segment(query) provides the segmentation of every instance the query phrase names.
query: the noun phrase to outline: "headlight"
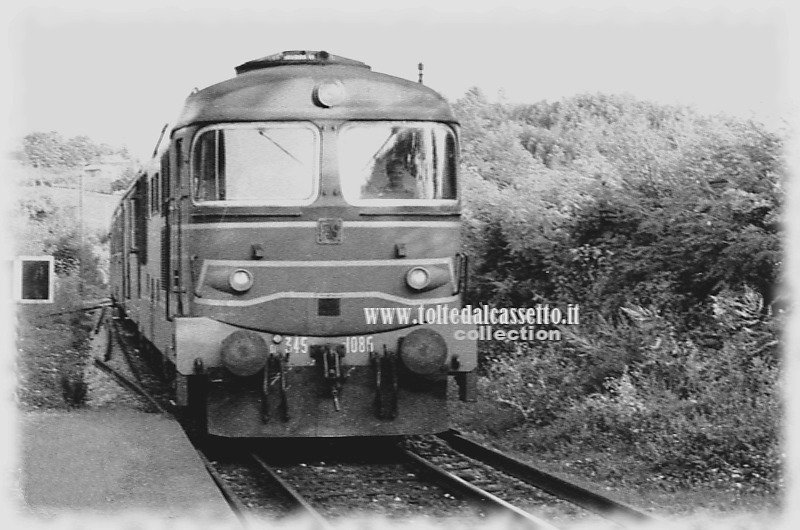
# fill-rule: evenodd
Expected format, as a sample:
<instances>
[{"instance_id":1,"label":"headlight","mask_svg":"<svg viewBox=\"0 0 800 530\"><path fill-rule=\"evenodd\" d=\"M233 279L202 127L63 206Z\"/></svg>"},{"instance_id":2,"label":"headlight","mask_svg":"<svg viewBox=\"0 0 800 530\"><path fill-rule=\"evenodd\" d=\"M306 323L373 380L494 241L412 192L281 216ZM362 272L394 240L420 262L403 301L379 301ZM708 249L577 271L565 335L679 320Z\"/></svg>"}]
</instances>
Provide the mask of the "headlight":
<instances>
[{"instance_id":1,"label":"headlight","mask_svg":"<svg viewBox=\"0 0 800 530\"><path fill-rule=\"evenodd\" d=\"M335 81L324 81L317 86L314 91L314 100L317 105L322 107L329 108L340 104L346 99L346 91L343 84L339 80Z\"/></svg>"},{"instance_id":2,"label":"headlight","mask_svg":"<svg viewBox=\"0 0 800 530\"><path fill-rule=\"evenodd\" d=\"M409 286L410 287L415 290L421 290L425 288L429 285L431 277L429 272L424 267L415 267L406 272L406 281Z\"/></svg>"},{"instance_id":3,"label":"headlight","mask_svg":"<svg viewBox=\"0 0 800 530\"><path fill-rule=\"evenodd\" d=\"M245 292L251 288L253 284L253 278L251 273L244 269L237 269L230 274L229 281L230 286L234 291L241 292Z\"/></svg>"}]
</instances>

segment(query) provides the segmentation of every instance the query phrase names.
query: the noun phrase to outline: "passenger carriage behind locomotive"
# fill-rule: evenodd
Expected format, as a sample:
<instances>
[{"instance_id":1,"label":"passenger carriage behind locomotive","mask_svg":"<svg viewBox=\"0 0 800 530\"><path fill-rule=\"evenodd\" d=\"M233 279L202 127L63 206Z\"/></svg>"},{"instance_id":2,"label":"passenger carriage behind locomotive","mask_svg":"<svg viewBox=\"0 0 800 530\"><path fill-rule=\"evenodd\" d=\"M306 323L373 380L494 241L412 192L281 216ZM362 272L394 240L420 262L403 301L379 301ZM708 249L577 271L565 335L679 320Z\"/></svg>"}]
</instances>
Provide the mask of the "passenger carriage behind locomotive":
<instances>
[{"instance_id":1,"label":"passenger carriage behind locomotive","mask_svg":"<svg viewBox=\"0 0 800 530\"><path fill-rule=\"evenodd\" d=\"M131 185L115 214L112 229L112 296L150 344L174 367L177 404L199 403L204 409L209 433L231 437L264 437L382 435L440 432L447 427L446 400L448 374L456 377L462 399L473 398L476 346L463 338L467 327L443 322L421 325L418 316L460 308L466 270L459 251L460 229L457 173L458 131L456 121L445 99L421 84L374 72L366 64L321 52L286 52L239 65L236 77L191 94L175 126L163 132L151 166ZM379 322L368 322L366 310Z\"/></svg>"}]
</instances>

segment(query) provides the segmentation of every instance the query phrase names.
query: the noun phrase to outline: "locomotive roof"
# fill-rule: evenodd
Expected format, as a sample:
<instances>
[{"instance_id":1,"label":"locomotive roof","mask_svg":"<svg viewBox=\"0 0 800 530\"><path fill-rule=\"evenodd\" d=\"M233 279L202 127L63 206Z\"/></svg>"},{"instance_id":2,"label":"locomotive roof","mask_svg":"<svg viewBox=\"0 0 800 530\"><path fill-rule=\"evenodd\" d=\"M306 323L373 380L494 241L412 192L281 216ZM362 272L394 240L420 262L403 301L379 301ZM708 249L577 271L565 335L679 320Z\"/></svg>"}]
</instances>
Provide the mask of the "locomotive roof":
<instances>
[{"instance_id":1,"label":"locomotive roof","mask_svg":"<svg viewBox=\"0 0 800 530\"><path fill-rule=\"evenodd\" d=\"M286 51L258 59L252 60L236 67L236 73L241 74L250 71L265 68L294 64L335 64L355 66L371 69L369 65L359 61L331 54L325 51Z\"/></svg>"},{"instance_id":2,"label":"locomotive roof","mask_svg":"<svg viewBox=\"0 0 800 530\"><path fill-rule=\"evenodd\" d=\"M190 95L180 116L175 125L175 129L194 124L235 121L341 119L407 120L456 121L446 100L435 91L419 83L372 71L369 66L361 62L321 52L286 52L247 62L237 67L237 76L194 93ZM333 84L344 90L342 100L328 107L319 103L315 95L320 86Z\"/></svg>"}]
</instances>

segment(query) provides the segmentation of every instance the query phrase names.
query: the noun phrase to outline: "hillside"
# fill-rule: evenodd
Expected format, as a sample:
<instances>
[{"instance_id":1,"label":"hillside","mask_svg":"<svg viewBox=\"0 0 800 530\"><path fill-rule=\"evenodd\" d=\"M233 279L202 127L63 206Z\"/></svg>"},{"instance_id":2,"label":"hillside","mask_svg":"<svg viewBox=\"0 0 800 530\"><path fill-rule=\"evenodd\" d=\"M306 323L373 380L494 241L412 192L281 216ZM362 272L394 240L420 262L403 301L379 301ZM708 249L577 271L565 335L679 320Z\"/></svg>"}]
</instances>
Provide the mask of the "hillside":
<instances>
[{"instance_id":1,"label":"hillside","mask_svg":"<svg viewBox=\"0 0 800 530\"><path fill-rule=\"evenodd\" d=\"M109 194L84 191L84 225L87 233L105 233L109 230L111 218L120 198L120 194ZM79 214L78 209L79 197L77 188L67 188L40 186L25 186L16 188L17 199L32 199L40 197L48 197L53 203L66 210L66 219L72 218L77 228Z\"/></svg>"}]
</instances>

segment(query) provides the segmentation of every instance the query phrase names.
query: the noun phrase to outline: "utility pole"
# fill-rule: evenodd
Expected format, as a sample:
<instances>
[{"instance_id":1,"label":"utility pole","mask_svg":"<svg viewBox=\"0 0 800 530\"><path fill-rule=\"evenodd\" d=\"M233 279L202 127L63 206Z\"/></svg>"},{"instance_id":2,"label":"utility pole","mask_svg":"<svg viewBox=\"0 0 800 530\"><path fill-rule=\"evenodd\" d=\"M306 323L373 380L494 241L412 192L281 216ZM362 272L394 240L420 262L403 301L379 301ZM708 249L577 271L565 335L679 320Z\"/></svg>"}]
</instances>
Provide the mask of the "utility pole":
<instances>
[{"instance_id":1,"label":"utility pole","mask_svg":"<svg viewBox=\"0 0 800 530\"><path fill-rule=\"evenodd\" d=\"M78 251L79 271L78 269L79 276L78 281L79 295L83 300L84 292L84 283L83 279L84 263L84 241L85 237L84 218L84 176L94 176L101 168L98 166L89 164L85 166L79 175L79 247Z\"/></svg>"}]
</instances>

